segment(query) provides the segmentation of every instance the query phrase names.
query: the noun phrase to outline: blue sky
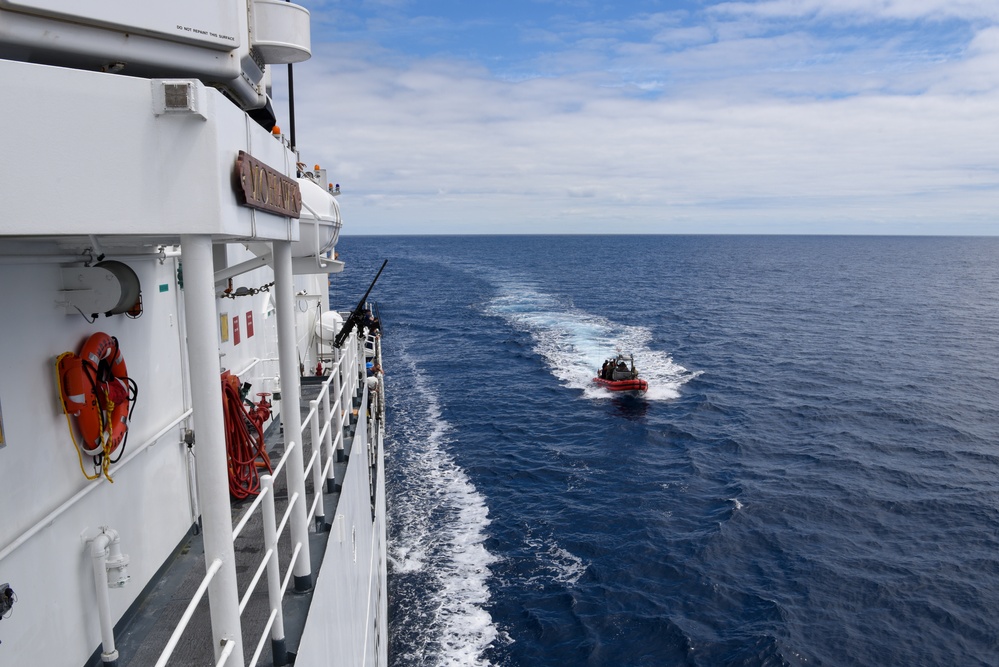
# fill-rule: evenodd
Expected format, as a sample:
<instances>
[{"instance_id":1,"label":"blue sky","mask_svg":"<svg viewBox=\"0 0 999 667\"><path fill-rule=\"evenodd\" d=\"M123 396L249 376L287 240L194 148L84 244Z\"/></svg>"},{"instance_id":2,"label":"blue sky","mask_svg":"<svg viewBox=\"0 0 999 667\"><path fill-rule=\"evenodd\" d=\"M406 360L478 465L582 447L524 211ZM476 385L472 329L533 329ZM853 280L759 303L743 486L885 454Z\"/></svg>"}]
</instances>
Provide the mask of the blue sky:
<instances>
[{"instance_id":1,"label":"blue sky","mask_svg":"<svg viewBox=\"0 0 999 667\"><path fill-rule=\"evenodd\" d=\"M346 233L742 233L999 234L999 2L995 0L775 0L716 2L708 0L593 2L586 0L509 0L505 2L377 0L299 0L312 14L313 58L295 68L298 142L306 162L321 162L342 186ZM286 110L285 79L279 70L273 79L279 116Z\"/></svg>"}]
</instances>

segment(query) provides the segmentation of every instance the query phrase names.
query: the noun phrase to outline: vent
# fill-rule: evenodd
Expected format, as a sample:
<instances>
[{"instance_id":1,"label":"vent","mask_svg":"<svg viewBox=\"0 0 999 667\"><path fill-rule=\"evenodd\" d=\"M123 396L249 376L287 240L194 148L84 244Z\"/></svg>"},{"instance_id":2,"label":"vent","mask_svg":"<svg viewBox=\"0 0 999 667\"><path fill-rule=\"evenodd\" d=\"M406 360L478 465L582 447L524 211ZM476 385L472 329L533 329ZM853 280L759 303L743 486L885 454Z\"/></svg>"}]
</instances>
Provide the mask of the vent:
<instances>
[{"instance_id":1,"label":"vent","mask_svg":"<svg viewBox=\"0 0 999 667\"><path fill-rule=\"evenodd\" d=\"M165 115L193 115L206 118L204 110L205 91L203 84L195 80L169 80L157 79L152 81L152 97L154 114L158 116Z\"/></svg>"},{"instance_id":2,"label":"vent","mask_svg":"<svg viewBox=\"0 0 999 667\"><path fill-rule=\"evenodd\" d=\"M192 88L191 84L171 83L164 84L165 102L165 110L169 112L184 111L193 111Z\"/></svg>"}]
</instances>

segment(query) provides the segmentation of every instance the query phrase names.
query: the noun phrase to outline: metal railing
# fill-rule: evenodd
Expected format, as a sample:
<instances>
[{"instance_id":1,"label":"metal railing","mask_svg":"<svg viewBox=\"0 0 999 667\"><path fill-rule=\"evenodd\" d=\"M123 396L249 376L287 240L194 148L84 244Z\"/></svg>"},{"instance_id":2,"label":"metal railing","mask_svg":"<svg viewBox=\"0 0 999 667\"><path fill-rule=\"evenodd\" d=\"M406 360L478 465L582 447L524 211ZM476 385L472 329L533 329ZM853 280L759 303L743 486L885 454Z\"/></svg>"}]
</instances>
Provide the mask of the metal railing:
<instances>
[{"instance_id":1,"label":"metal railing","mask_svg":"<svg viewBox=\"0 0 999 667\"><path fill-rule=\"evenodd\" d=\"M329 378L321 386L319 396L310 401L310 411L304 420L310 424L313 450L304 474L313 476L313 499L307 515L318 524L325 520L324 490L332 491L335 487L335 462L342 459L345 443L345 432L351 416L354 402L366 374L366 358L378 352L373 336L367 341L359 340L355 332L341 350L336 351ZM282 581L280 574L278 542L287 526L297 503L308 501L293 492L279 524L276 519L274 480L288 464L289 453L300 444L291 441L271 474L260 476L261 490L232 531L234 543L259 508L262 512L263 554L261 561L239 603L239 614L243 613L261 580L266 577L270 613L249 665L255 667L265 647L268 636L275 642L284 642L283 600L303 546L301 542L295 543ZM197 607L222 564L221 559L214 559L205 576L154 667L165 667L191 620ZM222 667L235 647L235 642L230 639L225 642L215 667ZM359 410L358 421L364 418L364 412ZM362 427L362 437L367 429Z\"/></svg>"},{"instance_id":2,"label":"metal railing","mask_svg":"<svg viewBox=\"0 0 999 667\"><path fill-rule=\"evenodd\" d=\"M85 497L105 483L105 477L101 476L94 482L86 486L30 527L0 551L0 562L43 530L54 524L55 520L78 503ZM117 464L114 471L120 471L149 448L155 445L171 431L191 416L193 410L189 408L176 417L145 441L131 449L129 453ZM182 432L177 440L178 444L184 441Z\"/></svg>"}]
</instances>

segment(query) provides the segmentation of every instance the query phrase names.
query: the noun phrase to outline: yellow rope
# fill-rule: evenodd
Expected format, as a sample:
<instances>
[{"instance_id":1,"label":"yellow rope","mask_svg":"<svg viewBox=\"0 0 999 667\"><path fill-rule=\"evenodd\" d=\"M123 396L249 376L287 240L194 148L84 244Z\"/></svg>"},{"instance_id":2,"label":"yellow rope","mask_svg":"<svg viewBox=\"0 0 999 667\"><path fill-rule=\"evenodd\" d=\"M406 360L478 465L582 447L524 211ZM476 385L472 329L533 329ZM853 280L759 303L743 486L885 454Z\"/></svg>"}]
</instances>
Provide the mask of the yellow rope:
<instances>
[{"instance_id":1,"label":"yellow rope","mask_svg":"<svg viewBox=\"0 0 999 667\"><path fill-rule=\"evenodd\" d=\"M104 452L102 459L102 470L105 477L112 485L114 482L109 473L111 454L110 438L108 438L103 446Z\"/></svg>"},{"instance_id":2,"label":"yellow rope","mask_svg":"<svg viewBox=\"0 0 999 667\"><path fill-rule=\"evenodd\" d=\"M102 447L103 451L102 464L102 470L103 474L108 481L113 484L114 482L109 473L109 469L112 450L112 445L113 425L111 421L114 409L114 404L110 399L107 390L104 391L105 405L105 410L107 417L106 423L108 423L110 427L106 430L102 432Z\"/></svg>"},{"instance_id":3,"label":"yellow rope","mask_svg":"<svg viewBox=\"0 0 999 667\"><path fill-rule=\"evenodd\" d=\"M61 375L59 371L59 362L64 358L68 356L74 356L72 352L66 352L59 356L56 361L56 368L57 382L61 402L66 416L69 432L77 454L81 471L87 480L95 480L101 477L99 473L92 476L87 473L83 464L81 447L77 444L69 413L66 407L64 398L65 394Z\"/></svg>"}]
</instances>

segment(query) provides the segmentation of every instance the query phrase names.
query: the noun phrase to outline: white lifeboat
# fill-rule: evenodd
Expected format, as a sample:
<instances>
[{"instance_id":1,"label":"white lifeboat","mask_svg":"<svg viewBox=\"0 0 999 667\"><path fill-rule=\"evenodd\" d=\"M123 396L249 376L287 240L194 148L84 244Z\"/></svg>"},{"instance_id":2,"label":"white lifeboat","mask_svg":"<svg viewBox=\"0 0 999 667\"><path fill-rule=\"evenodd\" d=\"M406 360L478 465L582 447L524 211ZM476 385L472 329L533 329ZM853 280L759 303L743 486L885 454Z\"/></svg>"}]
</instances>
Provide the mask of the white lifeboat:
<instances>
[{"instance_id":1,"label":"white lifeboat","mask_svg":"<svg viewBox=\"0 0 999 667\"><path fill-rule=\"evenodd\" d=\"M299 240L292 243L292 256L298 258L314 258L320 266L325 262L333 262L330 254L337 241L342 224L339 208L335 198L309 177L297 179L301 190L302 198L302 208L299 219L300 226Z\"/></svg>"},{"instance_id":2,"label":"white lifeboat","mask_svg":"<svg viewBox=\"0 0 999 667\"><path fill-rule=\"evenodd\" d=\"M327 191L322 184L325 180L325 171L317 167L314 172L304 172L303 177L296 179L300 187L302 206L299 216L299 240L292 242L292 270L295 275L340 273L345 265L335 258L334 248L337 242L342 224L339 207L334 195L339 193L338 188ZM216 273L216 282L223 286L225 280L257 267L264 263L273 266L273 261L270 244L258 241L244 243L246 247L258 257Z\"/></svg>"}]
</instances>

